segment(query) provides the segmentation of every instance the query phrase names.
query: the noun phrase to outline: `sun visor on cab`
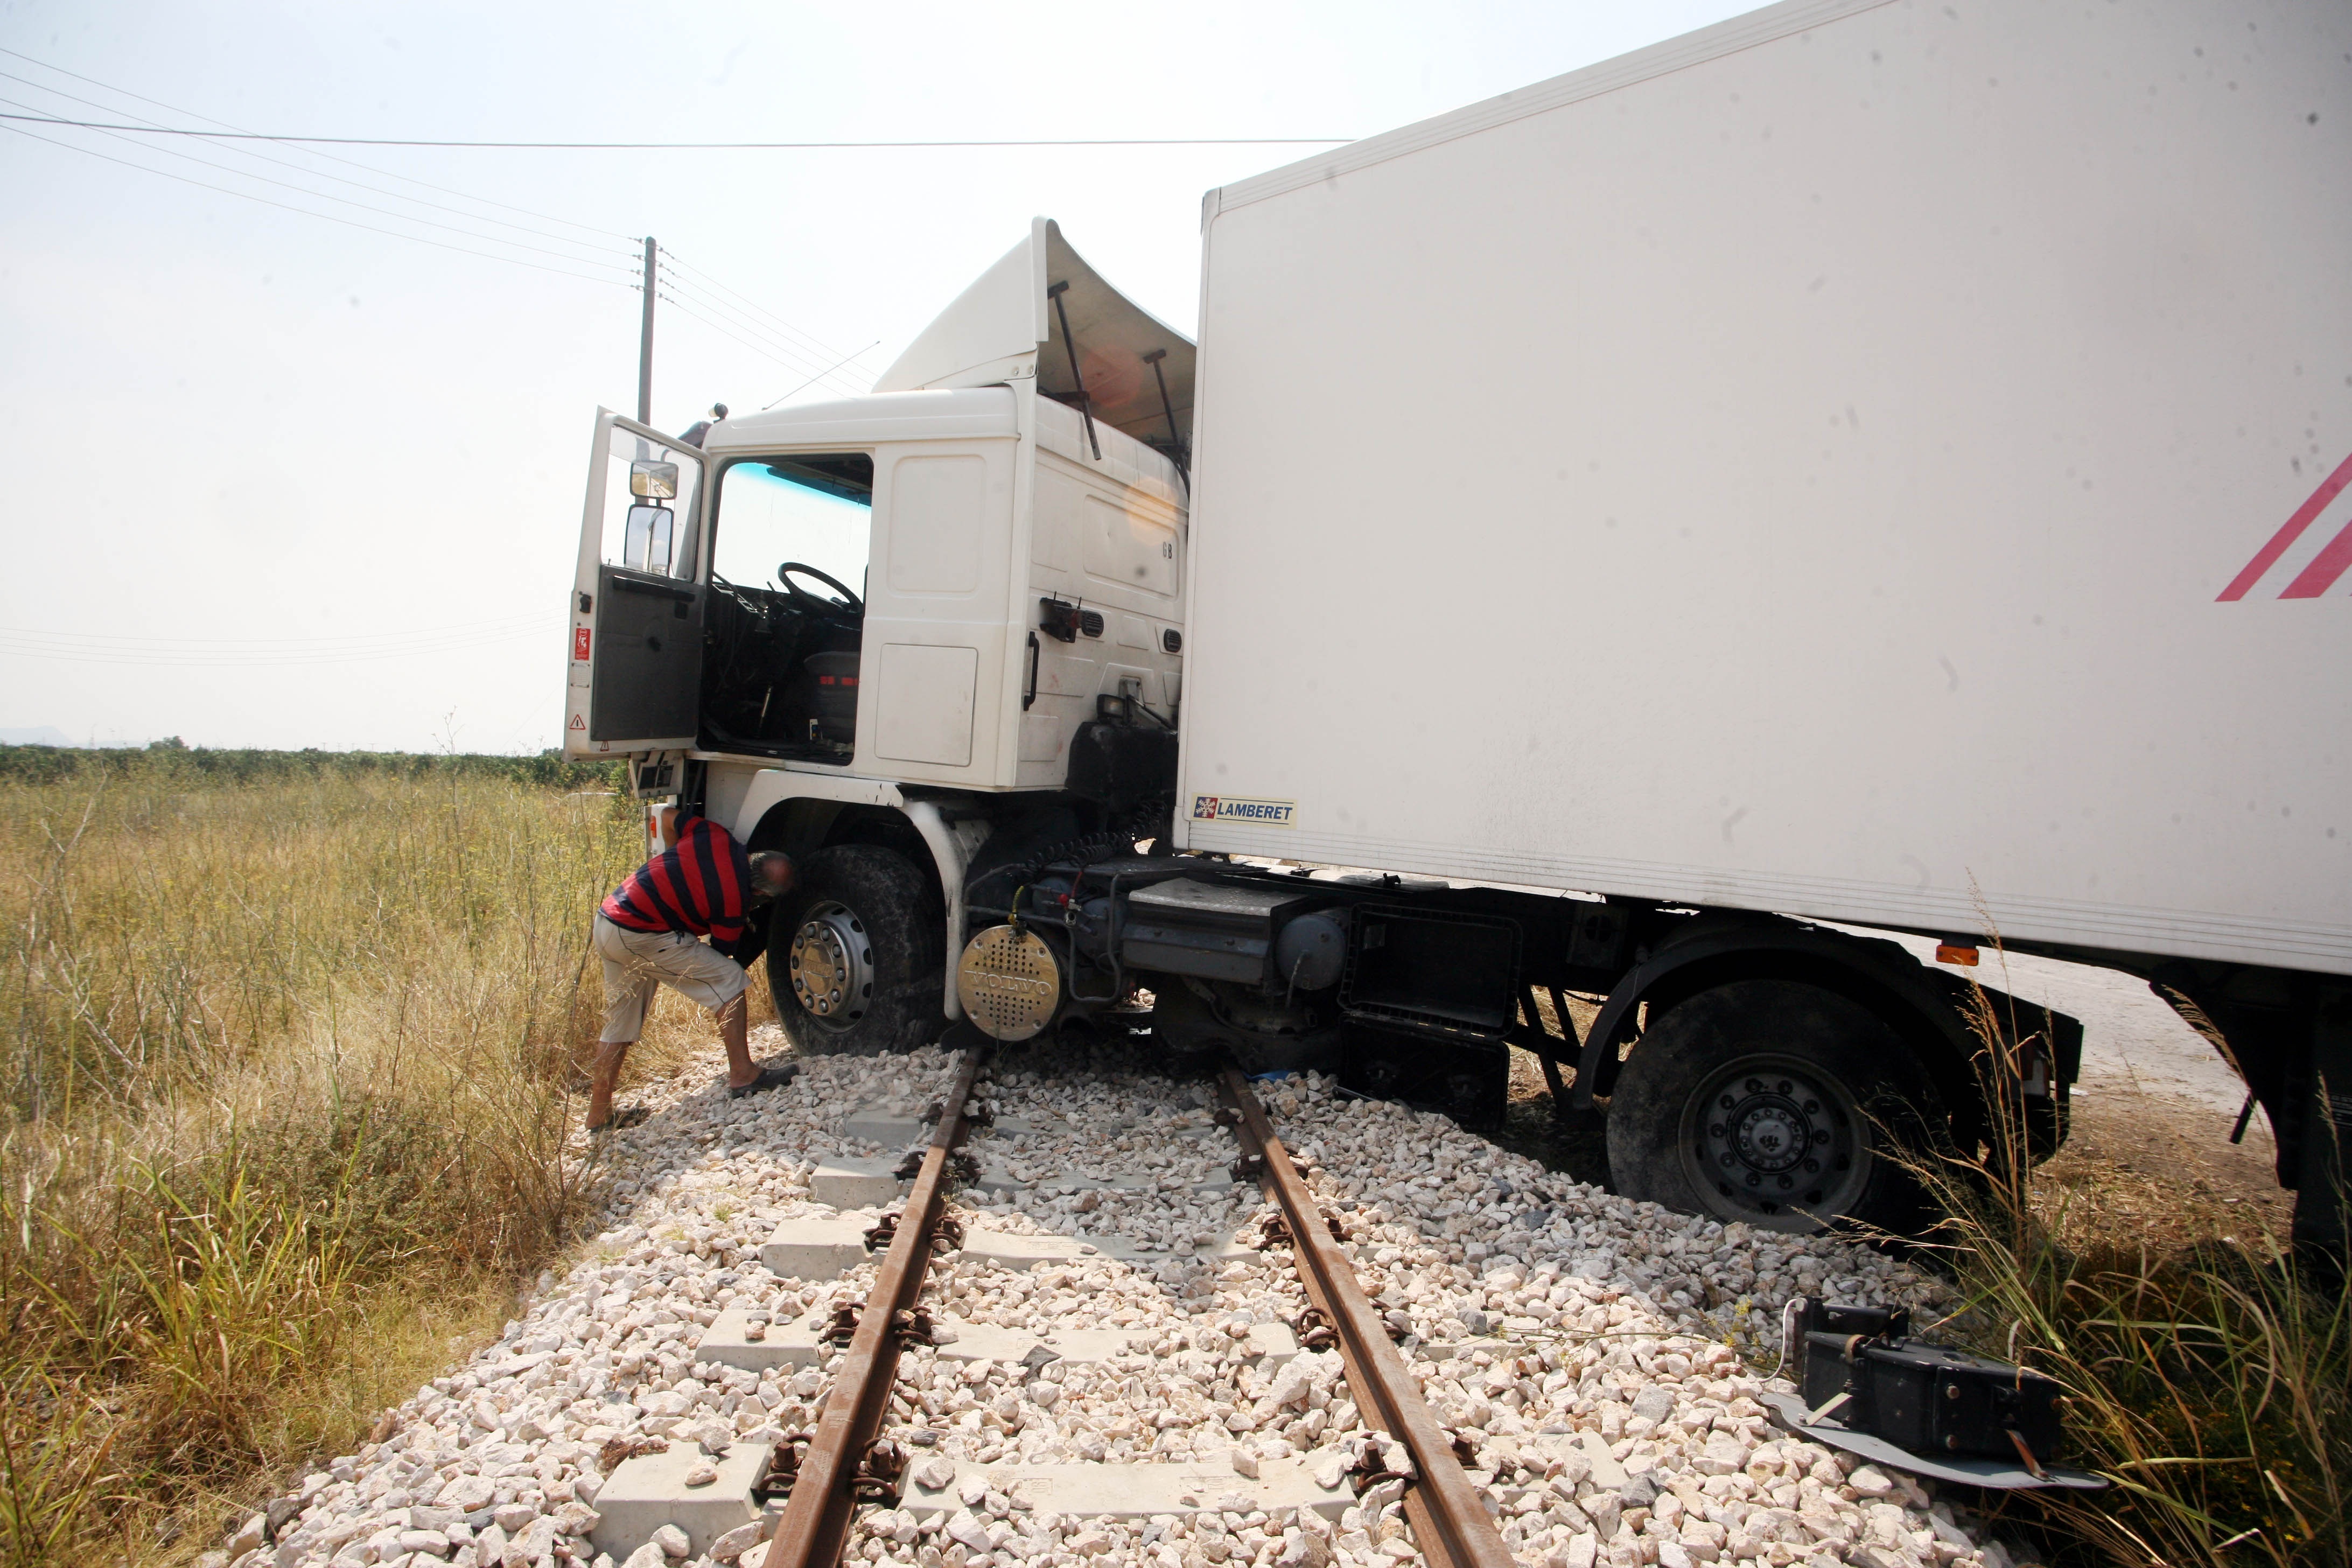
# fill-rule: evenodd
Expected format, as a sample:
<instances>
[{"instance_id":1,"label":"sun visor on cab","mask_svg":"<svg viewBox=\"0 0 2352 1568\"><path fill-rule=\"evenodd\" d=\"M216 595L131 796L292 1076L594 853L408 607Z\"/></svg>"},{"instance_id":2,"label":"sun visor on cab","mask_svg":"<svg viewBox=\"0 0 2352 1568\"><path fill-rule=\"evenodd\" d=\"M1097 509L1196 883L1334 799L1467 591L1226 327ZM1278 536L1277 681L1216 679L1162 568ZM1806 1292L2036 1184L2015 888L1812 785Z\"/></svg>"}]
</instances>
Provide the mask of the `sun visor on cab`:
<instances>
[{"instance_id":1,"label":"sun visor on cab","mask_svg":"<svg viewBox=\"0 0 2352 1568\"><path fill-rule=\"evenodd\" d=\"M1189 449L1196 348L1191 340L1160 321L1104 280L1066 241L1055 221L1039 216L1026 237L971 285L921 332L876 384L877 392L982 386L1033 374L1045 394L1077 406L1082 384L1093 418L1166 452Z\"/></svg>"}]
</instances>

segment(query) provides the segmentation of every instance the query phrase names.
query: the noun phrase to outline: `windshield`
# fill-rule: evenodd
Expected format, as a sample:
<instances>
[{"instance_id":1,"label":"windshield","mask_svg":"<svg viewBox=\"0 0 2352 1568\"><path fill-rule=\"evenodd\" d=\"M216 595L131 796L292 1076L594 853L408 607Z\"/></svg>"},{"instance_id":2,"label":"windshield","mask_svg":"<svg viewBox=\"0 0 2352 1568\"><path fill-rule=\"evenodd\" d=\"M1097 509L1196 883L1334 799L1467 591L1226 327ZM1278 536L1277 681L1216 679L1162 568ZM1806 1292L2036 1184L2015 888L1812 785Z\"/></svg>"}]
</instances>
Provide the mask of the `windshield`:
<instances>
[{"instance_id":1,"label":"windshield","mask_svg":"<svg viewBox=\"0 0 2352 1568\"><path fill-rule=\"evenodd\" d=\"M735 462L723 472L719 488L713 563L716 575L738 585L782 587L777 570L783 563L800 563L833 577L863 598L869 552L873 463L868 454L842 454L751 459Z\"/></svg>"}]
</instances>

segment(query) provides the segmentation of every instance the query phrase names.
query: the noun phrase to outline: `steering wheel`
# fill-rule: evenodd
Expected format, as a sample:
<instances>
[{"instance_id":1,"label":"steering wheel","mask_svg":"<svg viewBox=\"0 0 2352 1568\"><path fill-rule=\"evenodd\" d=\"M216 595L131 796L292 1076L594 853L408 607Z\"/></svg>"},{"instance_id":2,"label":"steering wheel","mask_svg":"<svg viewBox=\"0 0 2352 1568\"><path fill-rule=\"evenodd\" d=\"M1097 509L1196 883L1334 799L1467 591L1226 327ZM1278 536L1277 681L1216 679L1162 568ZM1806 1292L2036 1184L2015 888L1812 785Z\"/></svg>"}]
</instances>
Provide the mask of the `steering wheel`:
<instances>
[{"instance_id":1,"label":"steering wheel","mask_svg":"<svg viewBox=\"0 0 2352 1568\"><path fill-rule=\"evenodd\" d=\"M776 568L776 579L785 592L798 604L821 612L862 616L864 606L859 596L833 576L813 566L799 562L784 562ZM835 591L835 596L829 599L810 592L792 580L795 574L813 578Z\"/></svg>"}]
</instances>

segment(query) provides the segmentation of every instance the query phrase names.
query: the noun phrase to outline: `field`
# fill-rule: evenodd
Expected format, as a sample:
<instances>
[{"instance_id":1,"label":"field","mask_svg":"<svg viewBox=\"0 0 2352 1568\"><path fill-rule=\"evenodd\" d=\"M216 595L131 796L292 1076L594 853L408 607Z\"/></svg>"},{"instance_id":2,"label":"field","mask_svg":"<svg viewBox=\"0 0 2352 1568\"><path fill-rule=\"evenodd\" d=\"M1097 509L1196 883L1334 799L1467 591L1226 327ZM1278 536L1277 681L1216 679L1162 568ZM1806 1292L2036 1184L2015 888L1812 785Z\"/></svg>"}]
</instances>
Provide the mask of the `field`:
<instances>
[{"instance_id":1,"label":"field","mask_svg":"<svg viewBox=\"0 0 2352 1568\"><path fill-rule=\"evenodd\" d=\"M165 746L127 754L0 748L0 1009L6 1098L0 1125L0 1568L68 1561L186 1563L281 1479L363 1443L378 1415L502 1322L522 1284L564 1252L589 1203L567 1151L598 999L585 945L587 910L642 853L640 816L604 773L542 759L210 752ZM2053 1563L2294 1564L2341 1562L2352 1460L2352 1323L2339 1297L2307 1289L2275 1248L2284 1207L2251 1153L2199 1142L2198 1161L2129 1102L2091 1099L2070 1151L2032 1173L2000 1163L1953 1187L1968 1212L1934 1256L1966 1310L1949 1329L2067 1380L2077 1454L2125 1482L2094 1509L2010 1508L1994 1528ZM1588 1181L1606 1175L1601 1139L1552 1127L1530 1060L1518 1078L1507 1143ZM661 1074L708 1025L667 995L631 1068Z\"/></svg>"},{"instance_id":2,"label":"field","mask_svg":"<svg viewBox=\"0 0 2352 1568\"><path fill-rule=\"evenodd\" d=\"M567 1239L581 1197L560 1156L577 1111L573 1042L593 1037L596 973L583 969L586 911L640 853L639 816L600 772L542 759L204 752L168 747L121 754L0 749L0 1010L6 1101L0 1143L0 1307L8 1327L0 1379L0 1563L184 1560L213 1544L234 1502L259 1495L261 1477L361 1444L376 1415L505 1315L516 1286ZM684 1011L664 1009L643 1054L655 1070Z\"/></svg>"}]
</instances>

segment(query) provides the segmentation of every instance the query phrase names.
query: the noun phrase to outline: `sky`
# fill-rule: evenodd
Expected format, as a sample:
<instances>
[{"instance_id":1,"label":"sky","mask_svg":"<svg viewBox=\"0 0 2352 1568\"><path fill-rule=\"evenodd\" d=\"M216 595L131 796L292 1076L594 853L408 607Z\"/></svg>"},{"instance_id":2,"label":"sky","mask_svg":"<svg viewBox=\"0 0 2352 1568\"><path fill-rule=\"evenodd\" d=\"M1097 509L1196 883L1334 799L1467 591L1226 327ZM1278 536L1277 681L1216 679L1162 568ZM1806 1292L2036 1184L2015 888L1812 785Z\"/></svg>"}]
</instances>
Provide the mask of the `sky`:
<instances>
[{"instance_id":1,"label":"sky","mask_svg":"<svg viewBox=\"0 0 2352 1568\"><path fill-rule=\"evenodd\" d=\"M1202 193L1316 151L1304 146L614 153L294 147L5 123L0 150L0 426L25 461L0 595L0 733L51 727L79 742L527 752L558 742L569 591L596 407L635 410L638 346L637 241L650 233L674 262L656 304L653 423L679 431L718 400L742 413L777 399L862 393L909 339L1043 214L1122 291L1187 332L1195 321ZM299 134L455 140L651 141L1354 137L1396 128L1748 10L1739 0L1551 0L1551 4L949 5L100 5L0 0L0 112Z\"/></svg>"}]
</instances>

